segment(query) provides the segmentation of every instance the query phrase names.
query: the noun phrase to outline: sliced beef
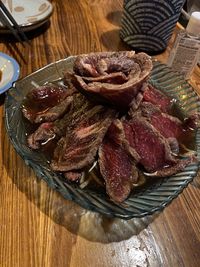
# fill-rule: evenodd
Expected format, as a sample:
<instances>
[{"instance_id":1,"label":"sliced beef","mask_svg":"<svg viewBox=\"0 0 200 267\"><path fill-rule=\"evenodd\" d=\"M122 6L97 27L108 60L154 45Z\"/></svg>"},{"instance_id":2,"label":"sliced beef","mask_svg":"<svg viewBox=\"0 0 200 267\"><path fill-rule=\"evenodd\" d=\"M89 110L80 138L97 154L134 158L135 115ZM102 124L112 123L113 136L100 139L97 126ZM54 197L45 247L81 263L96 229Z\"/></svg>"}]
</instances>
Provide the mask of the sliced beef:
<instances>
[{"instance_id":1,"label":"sliced beef","mask_svg":"<svg viewBox=\"0 0 200 267\"><path fill-rule=\"evenodd\" d=\"M165 94L158 90L150 84L149 83L145 90L143 94L143 101L151 102L153 104L157 106L164 112L168 113L170 111L172 104L172 99Z\"/></svg>"},{"instance_id":2,"label":"sliced beef","mask_svg":"<svg viewBox=\"0 0 200 267\"><path fill-rule=\"evenodd\" d=\"M130 72L130 71L134 65L134 61L132 59L136 52L132 51L121 51L119 52L106 52L92 53L78 56L75 61L74 66L74 70L77 75L89 77L99 77L103 75L104 74L109 74L115 72L121 72L126 73Z\"/></svg>"},{"instance_id":3,"label":"sliced beef","mask_svg":"<svg viewBox=\"0 0 200 267\"><path fill-rule=\"evenodd\" d=\"M101 82L115 84L123 84L123 83L128 81L128 78L124 73L120 72L115 72L117 73L107 74L97 77L88 77L82 76L82 78L86 83L97 82Z\"/></svg>"},{"instance_id":4,"label":"sliced beef","mask_svg":"<svg viewBox=\"0 0 200 267\"><path fill-rule=\"evenodd\" d=\"M183 123L176 117L175 117L163 112L161 112L160 108L149 102L142 102L139 108L139 111L141 111L141 115L147 118L148 121L161 133L164 137L169 138L173 137L178 139L180 136L184 134L184 130Z\"/></svg>"},{"instance_id":5,"label":"sliced beef","mask_svg":"<svg viewBox=\"0 0 200 267\"><path fill-rule=\"evenodd\" d=\"M177 141L175 137L166 138L157 131L144 117L140 116L136 116L129 121L124 120L123 123L126 141L126 148L133 157L135 153L131 152L134 151L140 156L139 160L135 158L137 162L143 166L148 172L150 172L149 176L158 176L163 177L172 175L184 169L185 167L193 162L197 161L196 157L193 155L188 156L185 160L179 158L172 155L179 150Z\"/></svg>"},{"instance_id":6,"label":"sliced beef","mask_svg":"<svg viewBox=\"0 0 200 267\"><path fill-rule=\"evenodd\" d=\"M200 125L200 113L195 113L193 114L184 120L184 127L186 130L189 129L193 130L197 129Z\"/></svg>"},{"instance_id":7,"label":"sliced beef","mask_svg":"<svg viewBox=\"0 0 200 267\"><path fill-rule=\"evenodd\" d=\"M138 180L138 172L131 156L125 150L122 145L121 138L121 133L120 135L121 130L116 123L112 123L100 147L99 152L99 161L100 171L105 181L106 185L106 189L107 193L113 201L118 202L123 202L129 195L133 186L133 183L136 183Z\"/></svg>"},{"instance_id":8,"label":"sliced beef","mask_svg":"<svg viewBox=\"0 0 200 267\"><path fill-rule=\"evenodd\" d=\"M81 171L69 171L64 173L64 177L68 180L73 182L78 181L80 180L83 174L83 171L79 170Z\"/></svg>"},{"instance_id":9,"label":"sliced beef","mask_svg":"<svg viewBox=\"0 0 200 267\"><path fill-rule=\"evenodd\" d=\"M144 82L148 79L152 66L151 58L146 53L140 53L136 54L132 51L128 51L124 52L111 52L93 53L86 55L78 56L74 64L74 70L73 83L81 92L94 97L100 101L105 101L116 106L120 109L127 109L129 105L138 94L140 91Z\"/></svg>"},{"instance_id":10,"label":"sliced beef","mask_svg":"<svg viewBox=\"0 0 200 267\"><path fill-rule=\"evenodd\" d=\"M72 104L73 98L74 97L70 96L60 102L60 103L53 107L48 109L45 111L37 113L34 120L35 123L50 122L54 121L59 118L63 116L67 111L69 109L71 102Z\"/></svg>"},{"instance_id":11,"label":"sliced beef","mask_svg":"<svg viewBox=\"0 0 200 267\"><path fill-rule=\"evenodd\" d=\"M135 162L139 162L141 158L139 154L137 152L134 147L131 147L128 140L125 135L124 126L122 122L126 122L125 118L120 119L122 120L117 119L112 123L109 129L109 138L111 139L117 144L124 147L125 149L131 156L135 161Z\"/></svg>"},{"instance_id":12,"label":"sliced beef","mask_svg":"<svg viewBox=\"0 0 200 267\"><path fill-rule=\"evenodd\" d=\"M23 103L22 108L23 115L29 120L29 121L34 122L36 117L38 113L44 112L60 103L60 101L61 101L67 97L67 91L65 88L51 85L52 86L43 86L34 89L27 94L26 98Z\"/></svg>"},{"instance_id":13,"label":"sliced beef","mask_svg":"<svg viewBox=\"0 0 200 267\"><path fill-rule=\"evenodd\" d=\"M190 164L198 162L198 161L195 155L190 155L190 156L184 159L178 159L175 164L164 168L156 171L156 172L148 174L147 172L146 174L147 176L156 177L166 177L171 176L179 172L184 170L186 166L190 165Z\"/></svg>"},{"instance_id":14,"label":"sliced beef","mask_svg":"<svg viewBox=\"0 0 200 267\"><path fill-rule=\"evenodd\" d=\"M183 147L187 146L192 149L190 143L189 145L188 140L191 140L192 136L194 136L194 130L197 126L196 122L197 124L198 118L198 114L195 114L190 117L186 119L182 122L176 117L170 115L161 111L158 107L149 102L142 102L139 107L135 112L129 113L129 116L133 117L138 115L143 117L147 119L148 121L163 137L167 138L167 141L169 144L173 153L177 155L179 154L179 143L182 148L183 151Z\"/></svg>"},{"instance_id":15,"label":"sliced beef","mask_svg":"<svg viewBox=\"0 0 200 267\"><path fill-rule=\"evenodd\" d=\"M66 131L70 126L72 129L74 124L75 126L77 122L81 120L85 113L95 106L94 105L94 104L89 102L84 96L79 93L72 96L67 97L72 98L68 112L62 118L50 123L44 123L39 126L37 130L28 137L28 145L33 149L39 149L41 145L46 144L46 143L54 138L58 139L64 135L65 135Z\"/></svg>"},{"instance_id":16,"label":"sliced beef","mask_svg":"<svg viewBox=\"0 0 200 267\"><path fill-rule=\"evenodd\" d=\"M179 152L179 143L177 139L173 137L169 137L171 138L167 138L167 142L169 143L170 147L171 150L174 155L178 156Z\"/></svg>"},{"instance_id":17,"label":"sliced beef","mask_svg":"<svg viewBox=\"0 0 200 267\"><path fill-rule=\"evenodd\" d=\"M46 122L46 123L41 124L35 132L30 135L29 136L27 140L28 144L29 147L33 149L38 149L43 145L48 144L46 143L54 139L56 136L55 130L54 123L50 122Z\"/></svg>"},{"instance_id":18,"label":"sliced beef","mask_svg":"<svg viewBox=\"0 0 200 267\"><path fill-rule=\"evenodd\" d=\"M178 139L183 133L184 130L182 126L183 126L181 121L179 119L169 115L165 113L156 113L151 118L150 117L151 123L164 137L168 138L173 137Z\"/></svg>"},{"instance_id":19,"label":"sliced beef","mask_svg":"<svg viewBox=\"0 0 200 267\"><path fill-rule=\"evenodd\" d=\"M44 86L34 89L30 92L29 92L24 101L22 106L22 110L23 114L27 119L33 123L37 123L54 121L55 120L62 116L67 110L72 99L72 95L77 91L75 88L67 89L63 87L59 86L49 85L48 86Z\"/></svg>"},{"instance_id":20,"label":"sliced beef","mask_svg":"<svg viewBox=\"0 0 200 267\"><path fill-rule=\"evenodd\" d=\"M84 113L77 117L68 124L66 131L66 135L62 137L59 141L57 146L54 152L54 156L51 165L52 169L56 171L62 171L64 172L72 170L78 170L83 168L94 162L97 151L109 126L116 116L116 111L104 107L99 105L100 106L94 106L90 109L86 110Z\"/></svg>"},{"instance_id":21,"label":"sliced beef","mask_svg":"<svg viewBox=\"0 0 200 267\"><path fill-rule=\"evenodd\" d=\"M110 140L116 144L120 145L121 147L123 144L124 136L123 127L121 121L119 119L115 119L110 126L106 134L106 137Z\"/></svg>"},{"instance_id":22,"label":"sliced beef","mask_svg":"<svg viewBox=\"0 0 200 267\"><path fill-rule=\"evenodd\" d=\"M139 92L135 98L134 98L130 104L130 108L128 112L128 115L131 117L133 117L136 111L137 111L140 106L143 99L143 93L141 92Z\"/></svg>"},{"instance_id":23,"label":"sliced beef","mask_svg":"<svg viewBox=\"0 0 200 267\"><path fill-rule=\"evenodd\" d=\"M176 162L175 158L172 156L170 146L166 140L147 120L141 117L135 117L129 121L123 120L123 124L126 140L127 140L131 149L134 149L140 158L138 163L142 164L145 169L150 172L153 172L159 169L161 169Z\"/></svg>"}]
</instances>

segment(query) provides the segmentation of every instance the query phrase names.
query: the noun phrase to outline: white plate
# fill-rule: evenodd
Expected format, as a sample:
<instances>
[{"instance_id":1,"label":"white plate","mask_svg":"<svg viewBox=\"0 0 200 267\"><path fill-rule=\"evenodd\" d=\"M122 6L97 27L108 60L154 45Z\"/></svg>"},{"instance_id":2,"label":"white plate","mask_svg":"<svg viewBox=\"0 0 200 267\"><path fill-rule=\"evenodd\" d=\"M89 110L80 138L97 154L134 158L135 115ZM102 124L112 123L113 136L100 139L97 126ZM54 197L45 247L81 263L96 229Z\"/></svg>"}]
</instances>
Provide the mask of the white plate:
<instances>
[{"instance_id":1,"label":"white plate","mask_svg":"<svg viewBox=\"0 0 200 267\"><path fill-rule=\"evenodd\" d=\"M5 54L0 52L0 69L2 76L1 74L0 87L0 94L1 94L7 90L12 86L13 82L17 80L19 76L20 70L19 65L14 59L9 56Z\"/></svg>"},{"instance_id":2,"label":"white plate","mask_svg":"<svg viewBox=\"0 0 200 267\"><path fill-rule=\"evenodd\" d=\"M51 3L49 1L45 0L2 0L5 5L14 18L24 31L26 31L34 29L40 26L48 20L51 15L53 11L53 7ZM8 32L7 28L0 23L0 32Z\"/></svg>"}]
</instances>

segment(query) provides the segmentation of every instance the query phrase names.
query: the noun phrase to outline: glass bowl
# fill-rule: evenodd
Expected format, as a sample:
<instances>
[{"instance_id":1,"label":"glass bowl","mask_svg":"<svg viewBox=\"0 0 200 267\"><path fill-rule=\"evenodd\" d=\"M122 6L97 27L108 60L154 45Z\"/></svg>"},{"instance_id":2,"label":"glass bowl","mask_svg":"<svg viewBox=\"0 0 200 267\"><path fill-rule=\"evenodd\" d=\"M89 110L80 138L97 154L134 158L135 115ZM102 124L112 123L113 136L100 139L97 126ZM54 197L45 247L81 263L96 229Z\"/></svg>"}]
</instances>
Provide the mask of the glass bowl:
<instances>
[{"instance_id":1,"label":"glass bowl","mask_svg":"<svg viewBox=\"0 0 200 267\"><path fill-rule=\"evenodd\" d=\"M18 154L24 159L25 163L32 168L37 176L45 180L50 187L61 193L64 198L74 201L84 208L109 216L126 219L130 219L134 217L142 217L163 209L175 198L180 194L183 190L193 179L196 176L199 166L197 162L188 166L181 172L173 176L161 179L159 178L150 179L148 183L133 190L128 199L119 205L110 200L104 189L99 190L88 188L81 189L78 184L71 183L58 174L52 171L47 160L43 154L39 152L31 150L27 145L26 138L26 127L21 110L21 103L28 92L34 88L34 84L43 85L47 83L63 77L63 73L67 70L72 70L72 68L75 57L72 56L48 65L43 68L16 82L13 86L7 93L5 104L5 114L6 128L11 141ZM188 83L177 73L175 73L165 65L155 61L151 75L150 82L158 88L176 100L184 117L196 112L199 112L200 104L198 96ZM198 128L195 137L195 143L198 159L200 156L200 133Z\"/></svg>"}]
</instances>

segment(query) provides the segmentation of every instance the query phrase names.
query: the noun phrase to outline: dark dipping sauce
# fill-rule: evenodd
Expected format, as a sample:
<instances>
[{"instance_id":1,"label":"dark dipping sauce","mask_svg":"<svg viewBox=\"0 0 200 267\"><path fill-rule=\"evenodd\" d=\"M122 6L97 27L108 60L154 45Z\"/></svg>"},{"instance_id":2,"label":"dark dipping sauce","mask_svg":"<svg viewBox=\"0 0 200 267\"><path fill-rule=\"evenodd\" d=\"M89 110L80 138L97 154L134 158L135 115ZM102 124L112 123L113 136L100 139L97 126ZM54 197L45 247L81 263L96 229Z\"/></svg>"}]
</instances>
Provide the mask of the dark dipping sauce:
<instances>
[{"instance_id":1,"label":"dark dipping sauce","mask_svg":"<svg viewBox=\"0 0 200 267\"><path fill-rule=\"evenodd\" d=\"M196 131L195 127L189 127L189 123L188 126L188 127L183 129L183 131L181 135L177 139L179 144L183 145L184 146L180 146L180 150L179 153L182 154L183 154L189 151L184 149L184 147L190 150L196 150L196 143L195 141ZM189 117L186 117L184 113L176 102L172 100L173 103L171 107L170 114L171 115L178 118L178 119L184 123L187 119Z\"/></svg>"}]
</instances>

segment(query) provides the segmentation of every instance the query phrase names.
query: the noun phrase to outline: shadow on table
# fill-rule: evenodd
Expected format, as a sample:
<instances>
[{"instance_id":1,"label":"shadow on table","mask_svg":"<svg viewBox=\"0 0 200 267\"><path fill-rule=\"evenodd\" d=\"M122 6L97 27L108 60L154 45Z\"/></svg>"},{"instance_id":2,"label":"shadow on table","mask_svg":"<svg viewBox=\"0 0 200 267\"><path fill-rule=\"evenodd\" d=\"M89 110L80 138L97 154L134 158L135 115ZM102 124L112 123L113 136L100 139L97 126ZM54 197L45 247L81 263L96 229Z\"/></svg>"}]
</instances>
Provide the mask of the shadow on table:
<instances>
[{"instance_id":1,"label":"shadow on table","mask_svg":"<svg viewBox=\"0 0 200 267\"><path fill-rule=\"evenodd\" d=\"M2 136L2 155L3 162L9 177L11 177L12 181L20 191L24 193L29 200L37 206L37 208L53 220L57 224L62 226L72 233L91 241L104 243L117 242L128 239L132 236L138 234L150 224L154 220L157 215L147 217L131 219L126 221L118 218L110 218L84 209L75 203L64 199L60 194L48 187L46 183L38 178L36 178L33 172L29 167L25 168L19 167L24 164L23 160L14 152L14 148L8 145L9 141L7 136Z\"/></svg>"},{"instance_id":2,"label":"shadow on table","mask_svg":"<svg viewBox=\"0 0 200 267\"><path fill-rule=\"evenodd\" d=\"M120 39L119 34L120 29L114 29L116 30L108 31L104 33L100 36L100 39L103 45L110 51L114 51L131 50L131 47L129 46ZM110 41L112 40L116 40L114 42Z\"/></svg>"},{"instance_id":3,"label":"shadow on table","mask_svg":"<svg viewBox=\"0 0 200 267\"><path fill-rule=\"evenodd\" d=\"M121 25L122 11L116 10L118 11L115 11L108 13L107 17L106 17L109 22L114 25L119 26Z\"/></svg>"},{"instance_id":4,"label":"shadow on table","mask_svg":"<svg viewBox=\"0 0 200 267\"><path fill-rule=\"evenodd\" d=\"M110 31L104 32L100 37L100 39L103 45L110 51L131 50L130 49L132 48L126 44L121 40L119 35L121 22L122 12L123 11L113 11L108 14L106 18L107 18L108 22L116 26L118 26L119 27L115 29ZM112 41L115 40L114 42Z\"/></svg>"},{"instance_id":5,"label":"shadow on table","mask_svg":"<svg viewBox=\"0 0 200 267\"><path fill-rule=\"evenodd\" d=\"M34 38L38 37L39 35L43 34L47 31L50 26L50 21L48 21L39 27L38 28L27 31L24 32L28 39L31 40ZM11 44L15 44L14 43L18 42L14 36L10 33L9 32L5 32L1 31L0 36L0 43L5 43L7 44L9 40L10 45Z\"/></svg>"},{"instance_id":6,"label":"shadow on table","mask_svg":"<svg viewBox=\"0 0 200 267\"><path fill-rule=\"evenodd\" d=\"M27 59L28 53L26 53L22 52L21 44L19 44L19 43L13 35L9 33L5 33L1 32L0 35L0 43L4 43L6 46L9 52L12 57L19 61L22 61L23 63L27 63L28 59L28 57ZM25 33L27 37L30 42L35 38L38 36L43 34L49 29L50 25L50 21L48 21L36 29L31 30L26 32ZM25 47L29 47L28 43L27 42L23 42L23 46Z\"/></svg>"}]
</instances>

